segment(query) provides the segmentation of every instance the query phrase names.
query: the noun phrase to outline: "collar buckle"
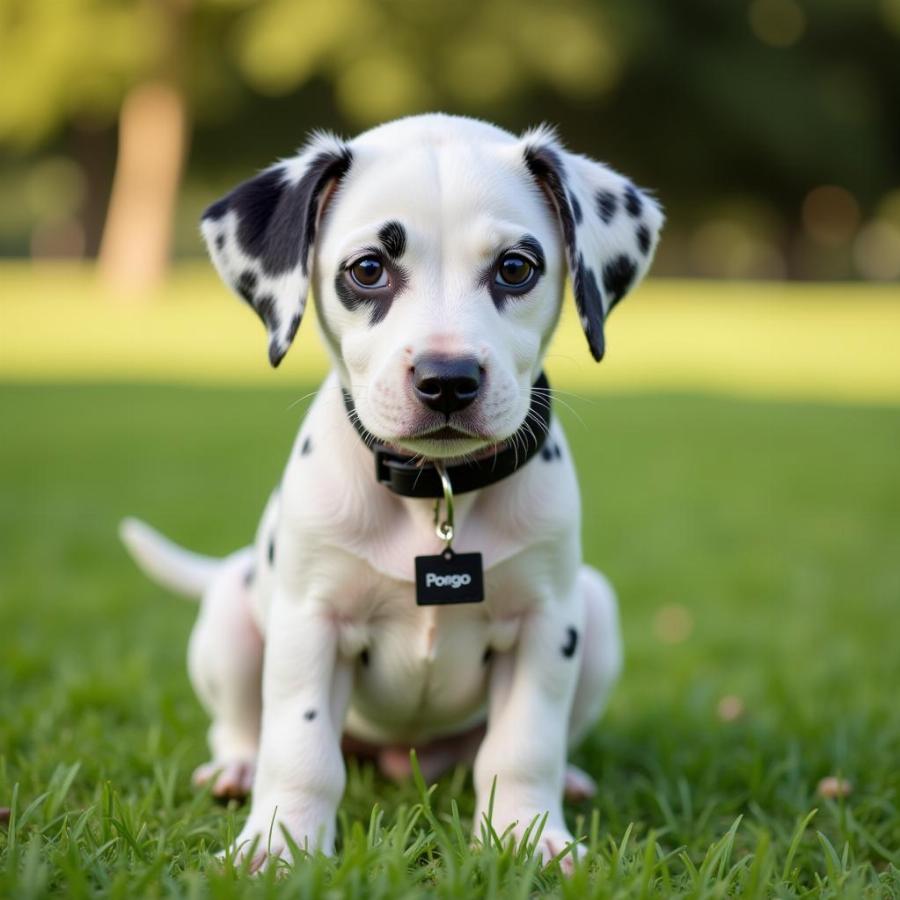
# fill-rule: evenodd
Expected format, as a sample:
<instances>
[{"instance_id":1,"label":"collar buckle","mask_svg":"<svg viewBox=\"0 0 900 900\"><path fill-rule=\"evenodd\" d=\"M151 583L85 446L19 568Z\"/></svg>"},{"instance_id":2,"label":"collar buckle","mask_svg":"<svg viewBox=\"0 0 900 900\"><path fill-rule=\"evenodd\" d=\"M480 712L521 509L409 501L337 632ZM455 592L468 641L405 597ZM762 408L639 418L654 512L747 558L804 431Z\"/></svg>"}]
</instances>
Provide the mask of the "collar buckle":
<instances>
[{"instance_id":1,"label":"collar buckle","mask_svg":"<svg viewBox=\"0 0 900 900\"><path fill-rule=\"evenodd\" d=\"M376 480L398 495L410 497L429 498L443 495L439 476L432 466L421 466L414 463L407 457L395 453L383 446L377 444L372 447L374 456Z\"/></svg>"}]
</instances>

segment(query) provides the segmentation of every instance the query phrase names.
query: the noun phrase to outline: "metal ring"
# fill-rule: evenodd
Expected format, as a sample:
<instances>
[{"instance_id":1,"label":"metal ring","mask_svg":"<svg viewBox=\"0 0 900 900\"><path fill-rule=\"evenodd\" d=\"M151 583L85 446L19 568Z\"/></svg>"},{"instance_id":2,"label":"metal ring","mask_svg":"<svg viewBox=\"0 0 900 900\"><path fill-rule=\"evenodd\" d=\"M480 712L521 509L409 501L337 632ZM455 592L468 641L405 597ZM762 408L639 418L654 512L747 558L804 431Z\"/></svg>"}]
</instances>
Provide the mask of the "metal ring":
<instances>
[{"instance_id":1,"label":"metal ring","mask_svg":"<svg viewBox=\"0 0 900 900\"><path fill-rule=\"evenodd\" d=\"M435 514L436 534L440 539L445 541L448 547L453 539L454 531L454 513L452 485L448 474L443 464L435 462L435 468L440 477L444 494L445 514L444 521L439 522L439 507L440 501L436 501Z\"/></svg>"}]
</instances>

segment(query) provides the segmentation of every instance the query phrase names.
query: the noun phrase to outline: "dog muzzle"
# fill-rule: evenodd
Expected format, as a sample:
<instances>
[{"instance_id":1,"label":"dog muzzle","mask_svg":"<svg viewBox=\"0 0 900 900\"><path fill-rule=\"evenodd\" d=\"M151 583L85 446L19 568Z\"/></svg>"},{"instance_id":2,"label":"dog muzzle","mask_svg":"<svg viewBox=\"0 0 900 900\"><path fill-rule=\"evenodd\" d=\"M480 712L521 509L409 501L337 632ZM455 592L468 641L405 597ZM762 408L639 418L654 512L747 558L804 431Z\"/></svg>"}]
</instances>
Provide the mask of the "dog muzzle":
<instances>
[{"instance_id":1,"label":"dog muzzle","mask_svg":"<svg viewBox=\"0 0 900 900\"><path fill-rule=\"evenodd\" d=\"M531 391L529 410L522 426L497 452L482 458L443 467L452 484L453 494L462 494L483 488L507 478L530 461L542 448L548 436L551 418L550 388L545 372L541 372ZM348 417L355 429L374 456L376 480L394 493L404 497L439 499L445 495L438 466L435 462L404 454L383 444L363 426L356 412L352 395L345 390L343 396Z\"/></svg>"}]
</instances>

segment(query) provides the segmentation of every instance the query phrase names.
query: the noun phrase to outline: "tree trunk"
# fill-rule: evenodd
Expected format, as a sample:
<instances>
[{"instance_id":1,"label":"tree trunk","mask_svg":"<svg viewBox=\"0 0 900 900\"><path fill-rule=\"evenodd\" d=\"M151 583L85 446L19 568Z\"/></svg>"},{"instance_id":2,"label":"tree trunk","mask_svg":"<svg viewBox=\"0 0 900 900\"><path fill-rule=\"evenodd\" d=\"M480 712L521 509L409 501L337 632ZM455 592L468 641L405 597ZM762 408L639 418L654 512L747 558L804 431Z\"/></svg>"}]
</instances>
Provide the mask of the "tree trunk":
<instances>
[{"instance_id":1,"label":"tree trunk","mask_svg":"<svg viewBox=\"0 0 900 900\"><path fill-rule=\"evenodd\" d=\"M110 198L115 155L116 135L113 127L84 120L74 122L69 141L71 151L84 175L84 195L79 211L79 219L84 232L84 256L89 259L97 259Z\"/></svg>"},{"instance_id":2,"label":"tree trunk","mask_svg":"<svg viewBox=\"0 0 900 900\"><path fill-rule=\"evenodd\" d=\"M119 294L138 294L154 287L166 273L170 258L174 214L188 142L189 129L187 103L182 85L184 21L191 0L149 0L151 10L162 18L160 23L164 36L155 70L126 94L119 116L118 152L110 201L99 252L99 267L102 278Z\"/></svg>"},{"instance_id":3,"label":"tree trunk","mask_svg":"<svg viewBox=\"0 0 900 900\"><path fill-rule=\"evenodd\" d=\"M126 96L120 115L118 153L111 197L100 249L99 262L101 275L115 290L133 294L152 288L160 281L168 268L175 205L179 189L186 144L186 112L183 97L172 87L159 82L139 84Z\"/></svg>"}]
</instances>

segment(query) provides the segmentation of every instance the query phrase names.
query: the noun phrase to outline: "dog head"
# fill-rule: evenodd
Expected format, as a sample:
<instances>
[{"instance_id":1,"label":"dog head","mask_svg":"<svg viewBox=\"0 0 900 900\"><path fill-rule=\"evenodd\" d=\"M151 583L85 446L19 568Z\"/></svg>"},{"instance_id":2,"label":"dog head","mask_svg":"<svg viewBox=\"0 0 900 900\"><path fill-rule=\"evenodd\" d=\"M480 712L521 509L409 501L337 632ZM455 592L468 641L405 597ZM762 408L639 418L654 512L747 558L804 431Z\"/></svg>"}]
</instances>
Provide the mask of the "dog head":
<instances>
[{"instance_id":1,"label":"dog head","mask_svg":"<svg viewBox=\"0 0 900 900\"><path fill-rule=\"evenodd\" d=\"M541 128L519 137L479 121L442 115L425 115L394 121L346 142L318 133L296 157L280 162L236 188L204 213L202 230L216 268L226 283L255 310L267 327L271 364L279 364L295 335L312 283L321 329L344 387L352 393L362 425L380 441L429 458L461 457L504 442L525 425L531 391L560 312L565 274L569 273L580 320L595 360L604 356L604 322L611 309L643 277L651 261L663 218L656 202L605 165L566 151L551 130Z\"/></svg>"}]
</instances>

